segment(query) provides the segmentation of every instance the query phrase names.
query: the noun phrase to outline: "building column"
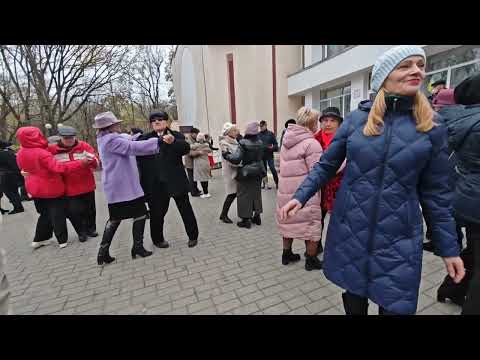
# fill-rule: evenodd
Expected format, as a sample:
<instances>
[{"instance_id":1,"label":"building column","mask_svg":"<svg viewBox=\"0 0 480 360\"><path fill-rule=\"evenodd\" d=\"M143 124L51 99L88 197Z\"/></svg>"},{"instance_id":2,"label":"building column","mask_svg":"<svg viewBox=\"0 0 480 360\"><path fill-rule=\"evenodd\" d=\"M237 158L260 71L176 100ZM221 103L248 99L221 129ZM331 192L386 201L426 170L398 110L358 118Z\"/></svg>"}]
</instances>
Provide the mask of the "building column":
<instances>
[{"instance_id":1,"label":"building column","mask_svg":"<svg viewBox=\"0 0 480 360\"><path fill-rule=\"evenodd\" d=\"M351 102L350 107L351 111L357 109L359 103L363 100L368 99L368 86L369 72L363 72L358 74L351 78Z\"/></svg>"}]
</instances>

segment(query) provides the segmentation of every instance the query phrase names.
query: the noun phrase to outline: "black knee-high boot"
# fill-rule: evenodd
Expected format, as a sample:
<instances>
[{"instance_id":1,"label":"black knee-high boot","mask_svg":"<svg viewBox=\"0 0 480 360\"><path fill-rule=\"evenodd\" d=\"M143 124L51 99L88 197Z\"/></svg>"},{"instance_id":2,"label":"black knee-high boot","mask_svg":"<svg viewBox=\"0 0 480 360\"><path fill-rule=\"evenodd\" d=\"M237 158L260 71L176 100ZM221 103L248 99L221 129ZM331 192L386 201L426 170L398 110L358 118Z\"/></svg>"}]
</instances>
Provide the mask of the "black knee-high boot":
<instances>
[{"instance_id":1,"label":"black knee-high boot","mask_svg":"<svg viewBox=\"0 0 480 360\"><path fill-rule=\"evenodd\" d=\"M132 258L135 259L137 255L141 257L147 257L152 255L153 253L145 249L143 245L144 230L146 221L146 216L141 218L134 219L132 228L133 242L133 246L131 252Z\"/></svg>"},{"instance_id":2,"label":"black knee-high boot","mask_svg":"<svg viewBox=\"0 0 480 360\"><path fill-rule=\"evenodd\" d=\"M113 262L116 258L111 257L109 253L109 248L111 244L114 235L117 230L119 225L120 225L120 221L112 221L108 220L106 224L99 250L97 258L98 265L102 265L105 263L107 264Z\"/></svg>"},{"instance_id":3,"label":"black knee-high boot","mask_svg":"<svg viewBox=\"0 0 480 360\"><path fill-rule=\"evenodd\" d=\"M233 223L233 222L228 216L228 212L230 208L231 204L232 204L236 197L236 193L232 194L228 194L224 202L222 211L220 216L220 220L221 220L225 223Z\"/></svg>"}]
</instances>

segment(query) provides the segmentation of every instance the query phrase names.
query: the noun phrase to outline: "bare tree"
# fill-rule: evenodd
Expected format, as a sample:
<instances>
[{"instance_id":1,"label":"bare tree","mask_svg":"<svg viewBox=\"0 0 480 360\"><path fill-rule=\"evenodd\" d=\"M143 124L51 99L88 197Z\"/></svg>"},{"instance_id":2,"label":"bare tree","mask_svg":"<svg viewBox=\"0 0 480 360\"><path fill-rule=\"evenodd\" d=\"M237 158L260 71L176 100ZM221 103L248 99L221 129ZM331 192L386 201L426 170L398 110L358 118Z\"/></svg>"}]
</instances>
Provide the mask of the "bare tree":
<instances>
[{"instance_id":1,"label":"bare tree","mask_svg":"<svg viewBox=\"0 0 480 360\"><path fill-rule=\"evenodd\" d=\"M1 46L2 55L8 53L14 60L17 56L22 60L21 64L25 67L26 80L35 93L38 104L40 117L44 123L49 122L55 129L58 123L70 120L82 107L89 99L102 93L105 87L113 81L129 66L126 57L128 47L116 45L112 46L100 45L19 45L17 46ZM15 73L9 72L10 78L15 78ZM8 59L4 58L4 63L8 64Z\"/></svg>"},{"instance_id":2,"label":"bare tree","mask_svg":"<svg viewBox=\"0 0 480 360\"><path fill-rule=\"evenodd\" d=\"M165 107L166 103L163 99L162 100L165 86L164 75L165 52L163 48L159 46L135 46L135 59L130 69L129 76L133 90L133 95L132 99L139 108L143 116L147 117L149 112L154 109L160 109Z\"/></svg>"},{"instance_id":3,"label":"bare tree","mask_svg":"<svg viewBox=\"0 0 480 360\"><path fill-rule=\"evenodd\" d=\"M2 102L2 127L10 133L10 139L18 128L28 123L31 118L31 111L34 101L32 91L31 73L28 62L20 48L16 46L10 46L0 45L0 97ZM15 120L12 129L8 129L7 118L11 114Z\"/></svg>"}]
</instances>

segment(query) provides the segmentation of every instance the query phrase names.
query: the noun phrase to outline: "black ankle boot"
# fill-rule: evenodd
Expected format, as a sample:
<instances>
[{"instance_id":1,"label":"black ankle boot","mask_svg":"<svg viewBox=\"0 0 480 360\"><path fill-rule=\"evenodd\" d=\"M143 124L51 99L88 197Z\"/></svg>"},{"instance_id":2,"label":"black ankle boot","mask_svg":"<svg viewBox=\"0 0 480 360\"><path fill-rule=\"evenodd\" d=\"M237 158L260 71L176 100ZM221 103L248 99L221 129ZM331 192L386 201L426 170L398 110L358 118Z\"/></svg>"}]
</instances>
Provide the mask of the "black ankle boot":
<instances>
[{"instance_id":1,"label":"black ankle boot","mask_svg":"<svg viewBox=\"0 0 480 360\"><path fill-rule=\"evenodd\" d=\"M109 253L109 248L111 244L114 235L121 221L116 222L112 222L108 221L105 228L100 245L97 260L98 265L103 265L104 263L108 264L114 261L116 258L111 257Z\"/></svg>"},{"instance_id":2,"label":"black ankle boot","mask_svg":"<svg viewBox=\"0 0 480 360\"><path fill-rule=\"evenodd\" d=\"M12 210L13 211L8 212L8 215L11 215L24 212L24 208L22 206L21 208L17 208Z\"/></svg>"},{"instance_id":3,"label":"black ankle boot","mask_svg":"<svg viewBox=\"0 0 480 360\"><path fill-rule=\"evenodd\" d=\"M6 214L10 211L8 210L6 210L2 208L0 208L0 211L2 215Z\"/></svg>"},{"instance_id":4,"label":"black ankle boot","mask_svg":"<svg viewBox=\"0 0 480 360\"><path fill-rule=\"evenodd\" d=\"M98 265L108 264L116 260L115 259L115 258L110 256L110 255L108 252L103 255L98 254L97 261Z\"/></svg>"},{"instance_id":5,"label":"black ankle boot","mask_svg":"<svg viewBox=\"0 0 480 360\"><path fill-rule=\"evenodd\" d=\"M138 219L134 221L132 228L133 242L133 246L131 250L131 255L134 260L137 255L141 257L146 257L150 256L154 253L146 250L143 245L143 238L146 219L144 218L142 219Z\"/></svg>"},{"instance_id":6,"label":"black ankle boot","mask_svg":"<svg viewBox=\"0 0 480 360\"><path fill-rule=\"evenodd\" d=\"M291 249L283 249L282 259L282 263L283 265L287 265L292 262L296 262L300 260L301 259L300 255L296 254L293 253Z\"/></svg>"},{"instance_id":7,"label":"black ankle boot","mask_svg":"<svg viewBox=\"0 0 480 360\"><path fill-rule=\"evenodd\" d=\"M221 221L225 223L230 224L234 222L226 215L221 215L220 218Z\"/></svg>"},{"instance_id":8,"label":"black ankle boot","mask_svg":"<svg viewBox=\"0 0 480 360\"><path fill-rule=\"evenodd\" d=\"M307 271L316 270L321 270L322 268L322 263L318 258L317 256L309 256L307 255L305 263L305 268Z\"/></svg>"},{"instance_id":9,"label":"black ankle boot","mask_svg":"<svg viewBox=\"0 0 480 360\"><path fill-rule=\"evenodd\" d=\"M253 223L257 225L261 225L261 219L260 214L257 213L253 216L252 221Z\"/></svg>"},{"instance_id":10,"label":"black ankle boot","mask_svg":"<svg viewBox=\"0 0 480 360\"><path fill-rule=\"evenodd\" d=\"M251 228L251 223L250 219L242 219L242 221L238 222L237 221L237 225L238 227L249 228L247 229Z\"/></svg>"},{"instance_id":11,"label":"black ankle boot","mask_svg":"<svg viewBox=\"0 0 480 360\"><path fill-rule=\"evenodd\" d=\"M342 298L345 311L346 315L368 315L368 300L356 295L346 292L342 294Z\"/></svg>"}]
</instances>

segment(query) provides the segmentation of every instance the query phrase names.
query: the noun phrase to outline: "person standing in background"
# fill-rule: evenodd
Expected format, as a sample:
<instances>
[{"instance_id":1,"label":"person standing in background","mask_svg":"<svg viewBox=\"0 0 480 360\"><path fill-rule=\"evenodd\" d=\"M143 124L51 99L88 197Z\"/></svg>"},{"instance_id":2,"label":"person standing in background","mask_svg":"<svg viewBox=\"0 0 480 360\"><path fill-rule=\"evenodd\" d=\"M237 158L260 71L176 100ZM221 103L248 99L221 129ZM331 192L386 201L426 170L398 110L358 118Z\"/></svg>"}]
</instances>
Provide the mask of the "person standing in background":
<instances>
[{"instance_id":1,"label":"person standing in background","mask_svg":"<svg viewBox=\"0 0 480 360\"><path fill-rule=\"evenodd\" d=\"M190 192L191 196L195 197L199 197L202 193L198 188L197 182L194 181L194 163L193 159L197 156L201 156L202 152L190 150L190 152L184 156L184 160L185 166L187 173L190 186ZM190 146L197 142L196 138L199 132L198 128L192 128L189 134L185 138L186 141Z\"/></svg>"},{"instance_id":2,"label":"person standing in background","mask_svg":"<svg viewBox=\"0 0 480 360\"><path fill-rule=\"evenodd\" d=\"M9 211L0 208L2 213L11 215L24 212L24 208L21 202L21 198L19 194L19 186L22 182L22 177L16 161L16 156L13 150L10 149L11 143L0 141L0 200L2 194L5 194L13 206L13 210Z\"/></svg>"},{"instance_id":3,"label":"person standing in background","mask_svg":"<svg viewBox=\"0 0 480 360\"><path fill-rule=\"evenodd\" d=\"M271 131L267 129L267 125L266 121L261 120L260 123L260 131L258 135L259 139L264 143L265 147L264 155L263 160L265 168L270 168L277 190L278 188L278 177L274 161L274 152L278 152L279 148L275 135ZM262 188L271 189L271 188L268 184L268 176L266 175L262 182Z\"/></svg>"}]
</instances>

